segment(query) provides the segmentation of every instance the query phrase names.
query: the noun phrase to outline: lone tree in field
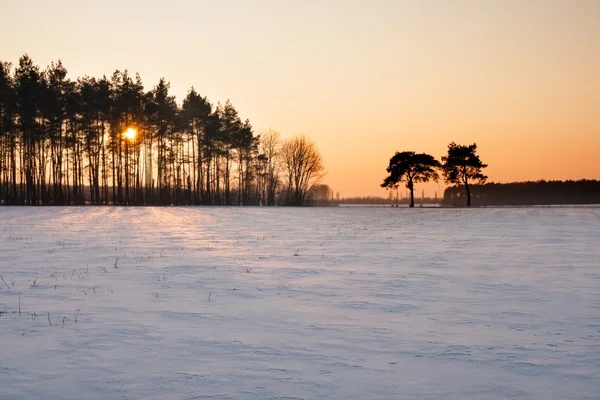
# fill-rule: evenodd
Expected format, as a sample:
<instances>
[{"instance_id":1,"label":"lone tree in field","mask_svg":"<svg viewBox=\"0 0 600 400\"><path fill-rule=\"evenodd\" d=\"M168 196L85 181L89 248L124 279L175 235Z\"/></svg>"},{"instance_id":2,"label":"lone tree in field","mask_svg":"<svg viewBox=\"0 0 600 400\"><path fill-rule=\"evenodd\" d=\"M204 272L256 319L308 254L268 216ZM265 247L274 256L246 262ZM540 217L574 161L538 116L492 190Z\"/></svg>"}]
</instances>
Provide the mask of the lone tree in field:
<instances>
[{"instance_id":1,"label":"lone tree in field","mask_svg":"<svg viewBox=\"0 0 600 400\"><path fill-rule=\"evenodd\" d=\"M446 182L456 184L464 184L467 197L467 207L471 207L471 195L469 185L469 181L474 181L480 184L485 183L487 177L481 173L482 169L488 166L482 163L479 157L476 153L477 147L476 143L466 146L457 144L453 142L448 145L448 151L447 155L442 157L442 170Z\"/></svg>"},{"instance_id":2,"label":"lone tree in field","mask_svg":"<svg viewBox=\"0 0 600 400\"><path fill-rule=\"evenodd\" d=\"M406 186L410 191L410 207L414 207L414 183L425 182L432 180L436 181L440 178L436 170L442 166L433 156L423 153L415 154L417 153L410 151L405 152L396 152L394 156L390 159L389 164L386 170L390 174L384 180L381 186L387 189L397 189L399 182L405 182Z\"/></svg>"},{"instance_id":3,"label":"lone tree in field","mask_svg":"<svg viewBox=\"0 0 600 400\"><path fill-rule=\"evenodd\" d=\"M319 182L325 174L323 162L322 158L315 144L303 135L284 141L281 151L281 160L287 182L287 205L300 206L305 204L306 196L313 186Z\"/></svg>"}]
</instances>

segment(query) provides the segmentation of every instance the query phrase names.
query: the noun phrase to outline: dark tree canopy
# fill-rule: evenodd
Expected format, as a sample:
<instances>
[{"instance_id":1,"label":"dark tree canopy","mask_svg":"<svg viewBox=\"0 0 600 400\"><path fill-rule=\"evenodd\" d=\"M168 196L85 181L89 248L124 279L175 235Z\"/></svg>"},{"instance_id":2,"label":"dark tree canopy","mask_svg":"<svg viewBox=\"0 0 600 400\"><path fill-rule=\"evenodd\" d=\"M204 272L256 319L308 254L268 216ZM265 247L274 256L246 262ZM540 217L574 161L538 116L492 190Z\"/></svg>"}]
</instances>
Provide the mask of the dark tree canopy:
<instances>
[{"instance_id":1,"label":"dark tree canopy","mask_svg":"<svg viewBox=\"0 0 600 400\"><path fill-rule=\"evenodd\" d=\"M472 182L481 184L486 182L487 176L481 173L482 169L488 166L482 163L479 157L476 153L477 147L475 143L467 146L463 145L458 145L453 142L448 145L448 151L447 155L442 157L442 170L446 182L459 185L464 184L467 198L467 206L470 207L471 203L471 197L469 185Z\"/></svg>"},{"instance_id":2,"label":"dark tree canopy","mask_svg":"<svg viewBox=\"0 0 600 400\"><path fill-rule=\"evenodd\" d=\"M404 152L396 152L394 156L390 159L389 164L386 170L389 174L384 180L381 186L388 189L393 189L397 188L399 183L405 182L406 186L410 191L411 198L410 207L414 207L414 183L427 182L431 180L437 181L439 176L436 170L442 165L432 156L424 153L416 153L409 150Z\"/></svg>"},{"instance_id":3,"label":"dark tree canopy","mask_svg":"<svg viewBox=\"0 0 600 400\"><path fill-rule=\"evenodd\" d=\"M215 205L290 204L287 187L280 177L281 145L273 138L257 136L249 120L241 118L238 111L230 101L215 106L192 87L180 105L172 94L169 82L162 77L150 90L145 90L141 77L126 70L117 70L107 77L97 78L86 76L71 80L61 61L54 62L42 70L25 54L15 65L0 60L0 204L41 205L100 204L131 205ZM305 167L312 161L310 172L294 170L293 185L304 194L322 173L320 154L318 160L306 160L298 165ZM303 203L304 195L300 197L294 204Z\"/></svg>"},{"instance_id":4,"label":"dark tree canopy","mask_svg":"<svg viewBox=\"0 0 600 400\"><path fill-rule=\"evenodd\" d=\"M537 182L488 183L481 185L471 185L470 189L473 199L479 205L489 206L508 205L564 205L587 204L600 204L600 181L596 180L562 181L546 181L542 180ZM442 201L442 205L451 206L465 203L465 194L462 188L455 186L446 188Z\"/></svg>"}]
</instances>

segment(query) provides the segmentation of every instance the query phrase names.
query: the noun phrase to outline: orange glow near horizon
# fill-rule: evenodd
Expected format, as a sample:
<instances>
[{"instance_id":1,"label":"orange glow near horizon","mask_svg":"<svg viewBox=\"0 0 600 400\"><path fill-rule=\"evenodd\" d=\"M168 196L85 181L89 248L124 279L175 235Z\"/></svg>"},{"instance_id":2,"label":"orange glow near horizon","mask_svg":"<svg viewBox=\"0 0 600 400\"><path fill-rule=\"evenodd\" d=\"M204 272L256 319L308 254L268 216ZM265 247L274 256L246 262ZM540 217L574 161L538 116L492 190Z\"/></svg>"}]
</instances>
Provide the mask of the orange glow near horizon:
<instances>
[{"instance_id":1,"label":"orange glow near horizon","mask_svg":"<svg viewBox=\"0 0 600 400\"><path fill-rule=\"evenodd\" d=\"M11 38L3 43L1 60L15 63L25 52L42 68L61 58L70 78L109 75L116 69L139 73L148 91L164 76L179 105L192 85L214 105L229 98L243 120L248 117L257 135L274 128L284 139L303 133L316 143L328 172L323 181L342 196L388 196L381 186L389 159L397 151L427 152L440 160L450 142L476 144L490 181L501 182L532 180L600 179L600 2L596 0L507 0L499 1L453 0L408 1L390 0L355 1L339 0L318 1L230 0L223 2L176 1L167 3L133 0L118 3L120 12L116 14L102 2L64 0L59 8L52 2L21 1L6 2L0 15L0 35ZM442 196L444 183L417 184L415 193ZM97 21L111 21L110 26L86 22L92 14ZM55 20L80 21L73 24L54 24ZM225 20L229 29L214 30Z\"/></svg>"}]
</instances>

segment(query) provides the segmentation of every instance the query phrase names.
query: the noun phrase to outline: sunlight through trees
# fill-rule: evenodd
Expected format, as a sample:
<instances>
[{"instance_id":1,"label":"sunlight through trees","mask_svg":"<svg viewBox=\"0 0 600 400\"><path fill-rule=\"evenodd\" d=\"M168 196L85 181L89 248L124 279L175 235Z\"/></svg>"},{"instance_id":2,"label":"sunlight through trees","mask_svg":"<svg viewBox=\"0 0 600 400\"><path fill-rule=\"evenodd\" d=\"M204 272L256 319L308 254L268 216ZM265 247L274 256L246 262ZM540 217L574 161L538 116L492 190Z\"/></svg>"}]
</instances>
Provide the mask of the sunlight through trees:
<instances>
[{"instance_id":1,"label":"sunlight through trees","mask_svg":"<svg viewBox=\"0 0 600 400\"><path fill-rule=\"evenodd\" d=\"M67 70L59 60L42 70L25 54L14 68L9 62L0 62L0 200L2 204L40 205L44 204L201 205L304 204L307 192L323 170L320 156L312 146L308 154L318 157L310 167L310 172L302 171L292 179L283 183L280 173L285 170L281 165L286 146L274 132L267 133L262 141L248 119L242 120L232 102L212 104L192 87L180 106L170 92L170 84L163 78L149 91L145 91L141 76L117 70L109 77L96 78L85 76L74 81L67 78Z\"/></svg>"}]
</instances>

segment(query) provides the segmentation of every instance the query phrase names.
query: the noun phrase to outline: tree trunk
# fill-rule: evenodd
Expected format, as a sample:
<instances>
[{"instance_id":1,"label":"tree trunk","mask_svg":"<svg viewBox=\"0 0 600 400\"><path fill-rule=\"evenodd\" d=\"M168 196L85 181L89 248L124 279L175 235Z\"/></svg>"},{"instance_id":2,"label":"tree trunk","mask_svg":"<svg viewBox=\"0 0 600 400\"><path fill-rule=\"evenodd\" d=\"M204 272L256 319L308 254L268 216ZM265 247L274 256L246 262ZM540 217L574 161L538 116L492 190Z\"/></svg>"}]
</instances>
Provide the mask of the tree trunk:
<instances>
[{"instance_id":1,"label":"tree trunk","mask_svg":"<svg viewBox=\"0 0 600 400\"><path fill-rule=\"evenodd\" d=\"M467 196L467 207L471 207L471 195L469 186L468 182L465 182L465 188Z\"/></svg>"}]
</instances>

